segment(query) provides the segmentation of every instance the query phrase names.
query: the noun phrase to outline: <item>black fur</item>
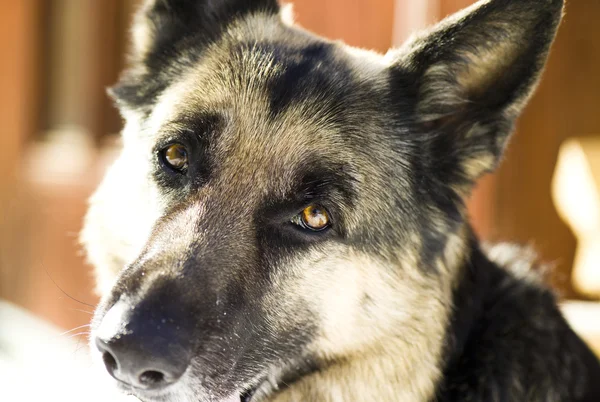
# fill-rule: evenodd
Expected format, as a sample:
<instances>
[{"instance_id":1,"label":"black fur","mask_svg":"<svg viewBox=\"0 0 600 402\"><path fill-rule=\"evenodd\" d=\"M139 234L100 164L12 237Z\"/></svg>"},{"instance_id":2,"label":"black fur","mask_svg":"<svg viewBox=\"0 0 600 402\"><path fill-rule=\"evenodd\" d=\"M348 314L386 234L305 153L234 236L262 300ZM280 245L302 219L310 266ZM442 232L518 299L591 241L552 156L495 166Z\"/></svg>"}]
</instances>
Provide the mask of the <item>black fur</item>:
<instances>
[{"instance_id":1,"label":"black fur","mask_svg":"<svg viewBox=\"0 0 600 402\"><path fill-rule=\"evenodd\" d=\"M140 16L151 32L151 45L149 49L133 49L133 60L146 66L145 71L141 74L136 70L130 70L123 77L120 84L111 89L111 95L125 106L146 110L153 104L158 96L177 75L197 61L206 47L219 38L230 23L250 13L261 12L275 15L279 10L278 0L230 0L226 1L208 0L153 0L144 11L144 15Z\"/></svg>"},{"instance_id":2,"label":"black fur","mask_svg":"<svg viewBox=\"0 0 600 402\"><path fill-rule=\"evenodd\" d=\"M275 118L289 107L294 107L295 103L300 104L317 92L326 104L322 105L330 116L339 116L351 100L351 94L353 93L351 71L345 64L340 62L334 55L335 47L328 43L317 43L301 49L288 48L283 44L278 44L274 46L266 46L264 51L273 55L274 61L282 66L283 70L281 75L273 79L270 88L272 113Z\"/></svg>"},{"instance_id":3,"label":"black fur","mask_svg":"<svg viewBox=\"0 0 600 402\"><path fill-rule=\"evenodd\" d=\"M528 283L514 276L489 259L481 250L474 236L471 242L471 255L463 270L461 283L454 293L454 312L448 332L444 380L439 384L437 402L446 402L467 400L475 402L491 401L504 402L515 401L515 395L527 395L527 400L589 402L600 400L600 364L592 352L572 330L562 316L556 305L556 299L552 292L534 283Z\"/></svg>"}]
</instances>

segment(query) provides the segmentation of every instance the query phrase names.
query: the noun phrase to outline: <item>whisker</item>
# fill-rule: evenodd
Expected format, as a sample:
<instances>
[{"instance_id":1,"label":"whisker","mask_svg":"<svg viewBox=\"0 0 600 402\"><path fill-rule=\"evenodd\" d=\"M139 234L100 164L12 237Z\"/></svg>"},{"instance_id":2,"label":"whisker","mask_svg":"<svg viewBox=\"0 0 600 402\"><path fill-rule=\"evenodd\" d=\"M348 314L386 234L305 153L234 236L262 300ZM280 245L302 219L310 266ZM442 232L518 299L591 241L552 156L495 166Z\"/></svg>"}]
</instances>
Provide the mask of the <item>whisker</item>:
<instances>
[{"instance_id":1,"label":"whisker","mask_svg":"<svg viewBox=\"0 0 600 402\"><path fill-rule=\"evenodd\" d=\"M78 339L76 345L75 350L73 354L76 354L79 349L81 342L81 337L78 337Z\"/></svg>"},{"instance_id":2,"label":"whisker","mask_svg":"<svg viewBox=\"0 0 600 402\"><path fill-rule=\"evenodd\" d=\"M94 313L93 311L89 311L81 309L73 308L69 308L69 310L74 311L76 311L84 313L91 315L95 314Z\"/></svg>"},{"instance_id":3,"label":"whisker","mask_svg":"<svg viewBox=\"0 0 600 402\"><path fill-rule=\"evenodd\" d=\"M85 324L80 326L79 326L66 331L60 334L60 336L63 336L70 333L70 332L78 330L83 328L90 327L91 327L91 324Z\"/></svg>"},{"instance_id":4,"label":"whisker","mask_svg":"<svg viewBox=\"0 0 600 402\"><path fill-rule=\"evenodd\" d=\"M51 276L46 268L44 266L44 269L46 273L49 278L58 289L66 296L72 300L79 303L92 308L95 308L95 306L91 304L81 301L71 296L62 289L54 280Z\"/></svg>"},{"instance_id":5,"label":"whisker","mask_svg":"<svg viewBox=\"0 0 600 402\"><path fill-rule=\"evenodd\" d=\"M77 343L77 346L74 352L74 354L76 354L80 352L81 350L86 349L89 347L89 343L87 342L81 342L82 338L83 337L80 337Z\"/></svg>"},{"instance_id":6,"label":"whisker","mask_svg":"<svg viewBox=\"0 0 600 402\"><path fill-rule=\"evenodd\" d=\"M83 331L85 332L81 332L73 334L72 334L64 339L71 339L75 337L79 337L83 335L87 335L87 336L91 335L91 332L89 331Z\"/></svg>"}]
</instances>

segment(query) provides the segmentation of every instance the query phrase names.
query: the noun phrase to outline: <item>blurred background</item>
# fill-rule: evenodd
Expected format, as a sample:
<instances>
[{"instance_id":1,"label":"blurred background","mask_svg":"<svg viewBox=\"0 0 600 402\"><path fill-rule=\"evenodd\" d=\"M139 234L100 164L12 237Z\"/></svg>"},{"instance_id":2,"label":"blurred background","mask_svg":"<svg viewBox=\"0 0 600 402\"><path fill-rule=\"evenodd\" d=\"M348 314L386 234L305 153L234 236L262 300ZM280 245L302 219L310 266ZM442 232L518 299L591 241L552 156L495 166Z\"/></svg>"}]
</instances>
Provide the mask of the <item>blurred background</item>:
<instances>
[{"instance_id":1,"label":"blurred background","mask_svg":"<svg viewBox=\"0 0 600 402\"><path fill-rule=\"evenodd\" d=\"M87 200L118 150L121 119L104 90L116 82L128 47L128 31L137 0L1 0L0 5L0 245L0 298L15 304L65 330L88 324L97 296L93 293L93 269L86 264L78 239ZM541 85L521 119L503 165L497 173L482 179L470 202L470 211L477 233L486 240L509 240L533 246L544 260L554 264L550 282L570 304L572 320L583 322L581 331L600 337L597 327L585 327L595 321L600 325L600 311L594 301L600 300L600 193L600 39L600 0L570 0ZM341 39L352 45L385 52L389 47L402 43L413 30L420 29L469 4L471 0L295 0L295 19L303 26L329 38ZM586 313L578 319L578 310Z\"/></svg>"}]
</instances>

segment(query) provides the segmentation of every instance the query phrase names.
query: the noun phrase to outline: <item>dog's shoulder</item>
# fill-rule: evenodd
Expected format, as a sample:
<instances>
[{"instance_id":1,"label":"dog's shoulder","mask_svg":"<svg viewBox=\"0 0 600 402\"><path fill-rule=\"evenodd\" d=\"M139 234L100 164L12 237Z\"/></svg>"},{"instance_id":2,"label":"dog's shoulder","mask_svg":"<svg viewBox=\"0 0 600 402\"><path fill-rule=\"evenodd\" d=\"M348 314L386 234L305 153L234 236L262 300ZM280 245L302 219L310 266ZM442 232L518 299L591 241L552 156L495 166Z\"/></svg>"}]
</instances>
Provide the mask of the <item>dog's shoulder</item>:
<instances>
[{"instance_id":1,"label":"dog's shoulder","mask_svg":"<svg viewBox=\"0 0 600 402\"><path fill-rule=\"evenodd\" d=\"M531 251L514 246L502 245L484 249L475 246L454 296L454 311L449 332L444 379L439 389L438 401L466 400L471 401L571 401L575 402L600 401L600 363L583 341L575 334L560 312L554 293L542 284L540 273L543 269L536 264L535 256Z\"/></svg>"}]
</instances>

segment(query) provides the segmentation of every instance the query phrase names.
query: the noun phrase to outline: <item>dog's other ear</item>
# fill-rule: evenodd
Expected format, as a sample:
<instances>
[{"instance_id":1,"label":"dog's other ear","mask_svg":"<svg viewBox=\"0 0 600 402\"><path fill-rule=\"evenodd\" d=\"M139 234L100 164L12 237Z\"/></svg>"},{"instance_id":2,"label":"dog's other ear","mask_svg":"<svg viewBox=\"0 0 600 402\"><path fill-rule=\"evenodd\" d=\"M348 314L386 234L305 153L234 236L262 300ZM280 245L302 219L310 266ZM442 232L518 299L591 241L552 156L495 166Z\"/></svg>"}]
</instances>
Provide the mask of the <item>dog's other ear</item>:
<instances>
[{"instance_id":1,"label":"dog's other ear","mask_svg":"<svg viewBox=\"0 0 600 402\"><path fill-rule=\"evenodd\" d=\"M118 84L109 90L109 94L114 98L121 109L147 110L164 88L186 68L196 61L206 47L218 39L232 22L251 14L278 15L279 7L277 0L145 0L135 17L132 31L133 41L129 63L130 67L125 73Z\"/></svg>"},{"instance_id":2,"label":"dog's other ear","mask_svg":"<svg viewBox=\"0 0 600 402\"><path fill-rule=\"evenodd\" d=\"M171 51L175 51L187 42L193 42L195 46L209 43L219 36L229 23L236 19L251 13L261 12L275 14L279 13L279 6L277 0L145 0L134 21L133 34L134 58L140 61L154 57L168 57Z\"/></svg>"},{"instance_id":3,"label":"dog's other ear","mask_svg":"<svg viewBox=\"0 0 600 402\"><path fill-rule=\"evenodd\" d=\"M393 58L391 70L392 93L397 107L409 108L416 135L427 149L424 153L424 162L433 169L448 175L443 179L469 190L469 184L482 174L494 169L505 147L515 121L536 85L561 18L563 7L563 0L490 0L481 2L443 21L431 30L415 37L389 56Z\"/></svg>"}]
</instances>

